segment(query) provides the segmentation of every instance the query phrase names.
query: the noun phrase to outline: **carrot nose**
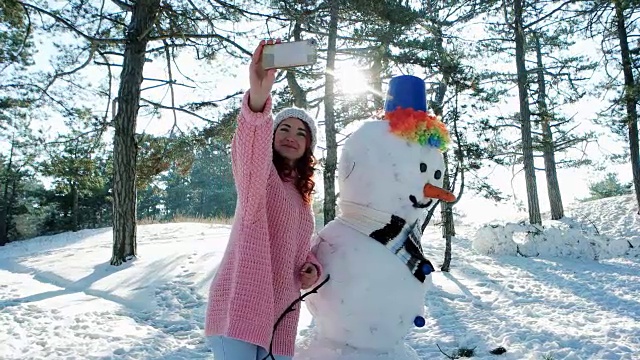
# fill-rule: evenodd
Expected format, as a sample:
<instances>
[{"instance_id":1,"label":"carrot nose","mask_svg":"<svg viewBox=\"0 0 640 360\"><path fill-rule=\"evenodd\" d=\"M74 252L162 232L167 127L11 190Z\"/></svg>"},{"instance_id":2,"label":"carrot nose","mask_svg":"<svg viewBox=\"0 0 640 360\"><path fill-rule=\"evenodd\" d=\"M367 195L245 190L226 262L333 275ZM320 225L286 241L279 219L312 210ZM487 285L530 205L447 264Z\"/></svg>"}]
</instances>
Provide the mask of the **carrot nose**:
<instances>
[{"instance_id":1,"label":"carrot nose","mask_svg":"<svg viewBox=\"0 0 640 360\"><path fill-rule=\"evenodd\" d=\"M430 198L439 199L446 202L453 202L457 199L454 194L444 189L430 184L426 184L423 189L423 193L424 197Z\"/></svg>"}]
</instances>

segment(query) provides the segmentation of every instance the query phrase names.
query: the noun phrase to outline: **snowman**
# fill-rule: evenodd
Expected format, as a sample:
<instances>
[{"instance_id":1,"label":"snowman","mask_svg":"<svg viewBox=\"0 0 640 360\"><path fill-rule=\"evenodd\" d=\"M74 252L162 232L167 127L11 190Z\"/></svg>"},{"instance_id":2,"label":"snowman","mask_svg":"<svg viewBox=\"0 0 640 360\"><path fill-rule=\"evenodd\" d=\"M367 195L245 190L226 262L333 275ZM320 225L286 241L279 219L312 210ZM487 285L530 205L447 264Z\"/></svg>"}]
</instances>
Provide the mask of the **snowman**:
<instances>
[{"instance_id":1,"label":"snowman","mask_svg":"<svg viewBox=\"0 0 640 360\"><path fill-rule=\"evenodd\" d=\"M314 318L315 325L298 344L295 360L362 360L366 359L407 360L419 359L416 352L403 341L412 328L425 326L424 302L433 266L423 253L421 243L421 223L425 209L439 199L443 201L455 201L455 196L442 188L444 172L443 152L449 142L448 132L438 117L426 112L425 84L420 78L406 75L392 78L389 85L384 119L365 122L344 144L338 166L339 198L339 215L318 233L313 250L330 279L317 292L306 297L306 306Z\"/></svg>"}]
</instances>

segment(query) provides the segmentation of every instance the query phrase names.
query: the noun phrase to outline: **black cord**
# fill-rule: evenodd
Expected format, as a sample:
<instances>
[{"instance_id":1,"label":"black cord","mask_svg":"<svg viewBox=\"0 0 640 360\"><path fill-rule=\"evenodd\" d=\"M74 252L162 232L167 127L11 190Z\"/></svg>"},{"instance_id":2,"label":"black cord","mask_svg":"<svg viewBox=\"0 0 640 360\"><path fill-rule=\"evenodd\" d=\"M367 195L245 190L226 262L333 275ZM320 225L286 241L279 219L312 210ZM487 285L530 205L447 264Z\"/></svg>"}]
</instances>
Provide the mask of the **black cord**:
<instances>
[{"instance_id":1,"label":"black cord","mask_svg":"<svg viewBox=\"0 0 640 360\"><path fill-rule=\"evenodd\" d=\"M295 311L294 306L298 303L303 301L305 297L313 293L317 293L317 290L324 286L328 282L331 276L328 273L326 279L324 280L318 285L309 291L305 293L290 304L286 310L282 313L275 323L269 348L269 354L261 360L266 360L270 358L271 360L275 360L275 356L273 354L273 343L275 332L277 328L280 323L288 313Z\"/></svg>"}]
</instances>

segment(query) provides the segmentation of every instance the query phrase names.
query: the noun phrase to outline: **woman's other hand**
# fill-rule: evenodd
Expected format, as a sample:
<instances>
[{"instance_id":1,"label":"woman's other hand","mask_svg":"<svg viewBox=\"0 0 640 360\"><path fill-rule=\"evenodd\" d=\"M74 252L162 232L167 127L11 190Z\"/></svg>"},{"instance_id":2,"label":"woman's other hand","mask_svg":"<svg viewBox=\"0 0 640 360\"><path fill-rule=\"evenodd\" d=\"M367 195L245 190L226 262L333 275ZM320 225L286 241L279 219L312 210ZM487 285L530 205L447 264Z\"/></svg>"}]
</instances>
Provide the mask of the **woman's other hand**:
<instances>
[{"instance_id":1,"label":"woman's other hand","mask_svg":"<svg viewBox=\"0 0 640 360\"><path fill-rule=\"evenodd\" d=\"M307 262L302 266L299 277L300 279L302 289L305 290L309 288L318 281L319 277L318 270L314 264Z\"/></svg>"}]
</instances>

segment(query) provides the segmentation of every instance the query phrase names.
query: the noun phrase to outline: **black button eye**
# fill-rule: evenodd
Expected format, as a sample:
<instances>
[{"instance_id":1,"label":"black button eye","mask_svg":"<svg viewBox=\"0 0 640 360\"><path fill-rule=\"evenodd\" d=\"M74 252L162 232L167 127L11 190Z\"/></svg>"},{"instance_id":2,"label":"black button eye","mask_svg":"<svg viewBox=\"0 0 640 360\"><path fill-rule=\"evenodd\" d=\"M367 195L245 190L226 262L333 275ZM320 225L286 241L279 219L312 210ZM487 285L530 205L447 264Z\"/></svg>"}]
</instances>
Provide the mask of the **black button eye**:
<instances>
[{"instance_id":1,"label":"black button eye","mask_svg":"<svg viewBox=\"0 0 640 360\"><path fill-rule=\"evenodd\" d=\"M434 173L434 177L437 181L438 180L441 178L442 174L443 173L439 170L438 170Z\"/></svg>"},{"instance_id":2,"label":"black button eye","mask_svg":"<svg viewBox=\"0 0 640 360\"><path fill-rule=\"evenodd\" d=\"M420 163L420 171L423 173L427 171L427 165L424 163Z\"/></svg>"}]
</instances>

